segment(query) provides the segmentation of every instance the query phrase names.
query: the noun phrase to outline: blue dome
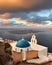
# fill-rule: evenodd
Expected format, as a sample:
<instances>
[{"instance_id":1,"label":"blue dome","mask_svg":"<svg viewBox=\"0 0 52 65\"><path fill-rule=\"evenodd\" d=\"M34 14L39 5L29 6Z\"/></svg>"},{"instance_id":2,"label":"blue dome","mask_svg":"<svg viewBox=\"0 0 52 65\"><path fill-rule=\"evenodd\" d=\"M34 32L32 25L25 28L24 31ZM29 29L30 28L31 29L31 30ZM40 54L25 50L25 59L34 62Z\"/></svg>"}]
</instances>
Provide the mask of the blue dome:
<instances>
[{"instance_id":1,"label":"blue dome","mask_svg":"<svg viewBox=\"0 0 52 65\"><path fill-rule=\"evenodd\" d=\"M28 41L26 40L19 40L16 45L16 47L23 48L29 47L30 45Z\"/></svg>"}]
</instances>

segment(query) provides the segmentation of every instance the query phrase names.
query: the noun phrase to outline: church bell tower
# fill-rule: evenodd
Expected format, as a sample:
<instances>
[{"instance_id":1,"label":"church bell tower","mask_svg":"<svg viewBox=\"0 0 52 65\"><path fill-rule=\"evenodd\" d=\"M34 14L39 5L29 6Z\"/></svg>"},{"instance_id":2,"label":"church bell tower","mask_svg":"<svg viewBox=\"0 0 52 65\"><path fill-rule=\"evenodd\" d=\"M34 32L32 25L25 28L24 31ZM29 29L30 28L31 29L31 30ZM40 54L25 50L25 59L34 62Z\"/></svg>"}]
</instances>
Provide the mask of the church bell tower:
<instances>
[{"instance_id":1,"label":"church bell tower","mask_svg":"<svg viewBox=\"0 0 52 65\"><path fill-rule=\"evenodd\" d=\"M31 40L31 44L37 44L37 40L35 35L33 33Z\"/></svg>"}]
</instances>

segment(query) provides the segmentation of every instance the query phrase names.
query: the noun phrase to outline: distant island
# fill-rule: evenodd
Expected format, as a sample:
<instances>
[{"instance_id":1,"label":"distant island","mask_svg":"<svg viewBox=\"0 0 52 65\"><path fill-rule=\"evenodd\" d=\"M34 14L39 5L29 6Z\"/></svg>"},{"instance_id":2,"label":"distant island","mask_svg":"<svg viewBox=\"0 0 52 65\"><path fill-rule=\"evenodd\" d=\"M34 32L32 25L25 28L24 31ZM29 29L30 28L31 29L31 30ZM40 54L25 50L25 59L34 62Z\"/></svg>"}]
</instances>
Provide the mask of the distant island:
<instances>
[{"instance_id":1,"label":"distant island","mask_svg":"<svg viewBox=\"0 0 52 65\"><path fill-rule=\"evenodd\" d=\"M33 33L31 32L35 33L40 32L44 32L44 31L32 30L17 30L13 31L15 30L9 30L11 31L7 31L14 34L22 34Z\"/></svg>"}]
</instances>

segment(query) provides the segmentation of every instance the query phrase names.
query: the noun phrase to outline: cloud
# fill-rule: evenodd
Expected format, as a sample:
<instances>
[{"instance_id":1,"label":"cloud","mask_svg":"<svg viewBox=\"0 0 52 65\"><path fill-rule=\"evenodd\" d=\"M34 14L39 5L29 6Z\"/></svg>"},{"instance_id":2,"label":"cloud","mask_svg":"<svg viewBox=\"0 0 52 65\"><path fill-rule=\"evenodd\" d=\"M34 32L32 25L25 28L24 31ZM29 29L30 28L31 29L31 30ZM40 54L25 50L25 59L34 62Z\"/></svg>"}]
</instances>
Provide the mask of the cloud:
<instances>
[{"instance_id":1,"label":"cloud","mask_svg":"<svg viewBox=\"0 0 52 65\"><path fill-rule=\"evenodd\" d=\"M39 10L37 11L44 9L52 8L52 0L0 0L0 13L8 12L12 12L23 11L27 11L25 12L30 11L35 11Z\"/></svg>"},{"instance_id":2,"label":"cloud","mask_svg":"<svg viewBox=\"0 0 52 65\"><path fill-rule=\"evenodd\" d=\"M47 24L51 21L52 23L52 9L45 9L47 10L43 10L35 12L32 11L27 13L28 12L22 12L12 13L8 13L0 14L0 21L4 22L2 20L2 19L5 20L9 20L8 23L14 24L12 23L18 24L16 23L26 24L26 22L34 24L35 24L35 23L41 25L39 24L44 24L42 25ZM45 13L46 13L46 14L45 15ZM47 23L47 21L48 21L48 22ZM33 22L33 23L32 23L32 22Z\"/></svg>"},{"instance_id":3,"label":"cloud","mask_svg":"<svg viewBox=\"0 0 52 65\"><path fill-rule=\"evenodd\" d=\"M0 14L0 18L7 19L7 18L11 18L11 14L9 13L3 13L5 14Z\"/></svg>"},{"instance_id":4,"label":"cloud","mask_svg":"<svg viewBox=\"0 0 52 65\"><path fill-rule=\"evenodd\" d=\"M7 19L3 19L2 24L9 24L9 20Z\"/></svg>"}]
</instances>

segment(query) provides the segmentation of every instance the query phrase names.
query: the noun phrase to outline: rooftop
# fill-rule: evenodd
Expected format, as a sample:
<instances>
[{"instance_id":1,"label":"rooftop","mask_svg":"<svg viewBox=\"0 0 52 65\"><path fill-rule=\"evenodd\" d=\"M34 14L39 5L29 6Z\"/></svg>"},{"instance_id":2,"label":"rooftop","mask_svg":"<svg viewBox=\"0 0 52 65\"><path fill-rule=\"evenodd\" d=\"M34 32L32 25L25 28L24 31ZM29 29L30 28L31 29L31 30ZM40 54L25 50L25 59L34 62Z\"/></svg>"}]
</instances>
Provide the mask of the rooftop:
<instances>
[{"instance_id":1,"label":"rooftop","mask_svg":"<svg viewBox=\"0 0 52 65\"><path fill-rule=\"evenodd\" d=\"M16 45L16 47L23 48L29 47L30 45L28 41L23 39L21 40L19 40Z\"/></svg>"}]
</instances>

